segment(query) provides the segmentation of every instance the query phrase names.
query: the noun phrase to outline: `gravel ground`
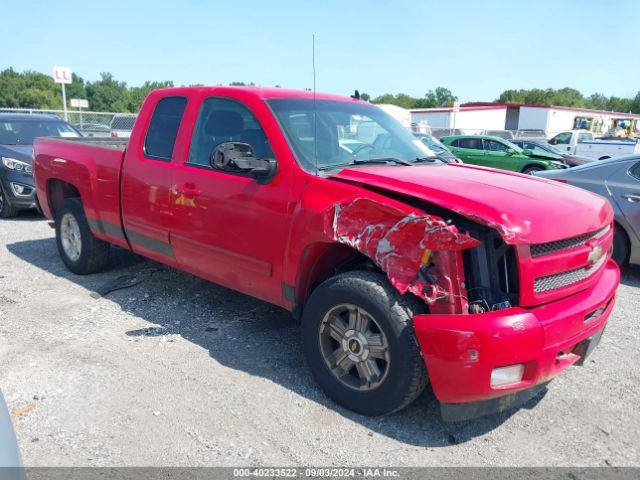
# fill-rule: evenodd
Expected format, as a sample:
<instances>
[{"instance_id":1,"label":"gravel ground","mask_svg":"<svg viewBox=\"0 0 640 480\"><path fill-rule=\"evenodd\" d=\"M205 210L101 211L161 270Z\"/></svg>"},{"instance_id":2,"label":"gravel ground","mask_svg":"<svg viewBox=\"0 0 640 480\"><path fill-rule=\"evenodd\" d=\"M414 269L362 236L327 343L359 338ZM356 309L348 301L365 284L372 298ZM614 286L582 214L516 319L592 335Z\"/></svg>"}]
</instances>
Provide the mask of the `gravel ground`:
<instances>
[{"instance_id":1,"label":"gravel ground","mask_svg":"<svg viewBox=\"0 0 640 480\"><path fill-rule=\"evenodd\" d=\"M601 344L584 368L573 367L551 383L548 393L527 408L495 417L459 424L441 422L433 395L428 392L406 410L383 418L367 418L338 407L319 390L305 365L300 347L298 326L285 311L120 250L115 251L107 271L83 278L67 271L57 255L53 232L40 217L24 214L15 220L0 222L0 387L12 412L25 465L30 466L344 465L441 466L466 465L569 466L640 465L640 401L639 354L640 268L626 271L614 315ZM98 296L115 281L134 286Z\"/></svg>"}]
</instances>

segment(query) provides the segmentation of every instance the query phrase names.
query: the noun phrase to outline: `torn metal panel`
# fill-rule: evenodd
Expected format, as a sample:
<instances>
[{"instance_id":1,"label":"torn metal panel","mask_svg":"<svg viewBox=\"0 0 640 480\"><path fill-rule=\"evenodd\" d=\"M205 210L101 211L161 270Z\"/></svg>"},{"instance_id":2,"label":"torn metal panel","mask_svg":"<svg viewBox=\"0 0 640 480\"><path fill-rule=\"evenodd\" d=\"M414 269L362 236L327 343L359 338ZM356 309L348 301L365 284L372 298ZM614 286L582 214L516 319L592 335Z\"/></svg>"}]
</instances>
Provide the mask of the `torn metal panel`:
<instances>
[{"instance_id":1,"label":"torn metal panel","mask_svg":"<svg viewBox=\"0 0 640 480\"><path fill-rule=\"evenodd\" d=\"M409 291L431 304L436 302L453 307L452 299L464 296L461 287L464 277L459 251L479 245L479 241L463 233L458 232L455 226L446 222L441 218L418 211L407 213L397 208L364 198L359 198L348 203L335 205L327 218L325 229L328 236L334 240L348 245L366 255L385 272L393 285L402 294Z\"/></svg>"}]
</instances>

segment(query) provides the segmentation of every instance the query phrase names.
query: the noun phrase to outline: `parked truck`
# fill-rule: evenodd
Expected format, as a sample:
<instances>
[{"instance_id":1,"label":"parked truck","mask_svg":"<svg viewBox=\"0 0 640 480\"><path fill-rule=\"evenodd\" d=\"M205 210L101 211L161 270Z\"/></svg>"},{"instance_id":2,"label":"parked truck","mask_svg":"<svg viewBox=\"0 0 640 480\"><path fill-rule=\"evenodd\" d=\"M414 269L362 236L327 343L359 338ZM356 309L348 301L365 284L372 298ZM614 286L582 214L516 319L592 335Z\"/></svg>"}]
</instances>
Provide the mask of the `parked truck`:
<instances>
[{"instance_id":1,"label":"parked truck","mask_svg":"<svg viewBox=\"0 0 640 480\"><path fill-rule=\"evenodd\" d=\"M612 208L599 196L558 182L463 164L447 164L427 155L422 143L380 108L357 99L281 89L222 87L187 87L156 90L145 100L128 141L38 139L35 145L35 184L43 213L54 221L58 250L64 264L75 274L91 274L105 267L112 244L285 308L301 321L303 351L316 381L336 402L363 414L378 415L396 411L411 403L430 382L445 420L467 419L514 407L538 395L548 382L571 365L581 365L600 339L614 305L620 272L610 258L613 229ZM372 123L393 140L379 147L365 141ZM363 143L351 151L339 147L346 135ZM368 124L359 137L360 121Z\"/></svg>"},{"instance_id":2,"label":"parked truck","mask_svg":"<svg viewBox=\"0 0 640 480\"><path fill-rule=\"evenodd\" d=\"M602 160L628 154L640 153L640 144L636 141L622 140L599 140L594 138L593 133L585 130L572 130L561 132L550 139L548 143L559 149L564 153L590 158L597 160Z\"/></svg>"}]
</instances>

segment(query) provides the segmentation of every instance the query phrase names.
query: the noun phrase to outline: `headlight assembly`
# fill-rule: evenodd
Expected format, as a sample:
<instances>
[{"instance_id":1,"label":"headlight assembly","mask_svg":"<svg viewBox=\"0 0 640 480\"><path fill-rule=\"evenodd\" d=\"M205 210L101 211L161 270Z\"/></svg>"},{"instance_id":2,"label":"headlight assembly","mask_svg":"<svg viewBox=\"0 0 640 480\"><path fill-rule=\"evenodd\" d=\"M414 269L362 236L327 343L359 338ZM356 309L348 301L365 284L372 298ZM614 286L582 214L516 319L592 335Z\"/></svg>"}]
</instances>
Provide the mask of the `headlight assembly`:
<instances>
[{"instance_id":1,"label":"headlight assembly","mask_svg":"<svg viewBox=\"0 0 640 480\"><path fill-rule=\"evenodd\" d=\"M32 173L32 166L25 162L11 158L7 157L2 157L2 164L7 168L15 171L28 173Z\"/></svg>"}]
</instances>

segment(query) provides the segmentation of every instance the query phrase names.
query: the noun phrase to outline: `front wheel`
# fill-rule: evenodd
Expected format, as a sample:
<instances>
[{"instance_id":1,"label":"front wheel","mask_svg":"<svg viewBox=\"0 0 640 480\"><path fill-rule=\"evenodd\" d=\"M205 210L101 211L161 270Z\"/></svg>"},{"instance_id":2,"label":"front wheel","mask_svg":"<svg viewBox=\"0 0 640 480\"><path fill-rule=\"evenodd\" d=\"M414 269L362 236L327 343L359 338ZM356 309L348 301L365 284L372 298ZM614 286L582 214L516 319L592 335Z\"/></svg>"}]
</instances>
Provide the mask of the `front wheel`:
<instances>
[{"instance_id":1,"label":"front wheel","mask_svg":"<svg viewBox=\"0 0 640 480\"><path fill-rule=\"evenodd\" d=\"M106 266L109 254L109 244L95 237L89 227L80 198L66 198L56 213L56 240L59 253L67 268L74 273L82 275L98 272Z\"/></svg>"},{"instance_id":2,"label":"front wheel","mask_svg":"<svg viewBox=\"0 0 640 480\"><path fill-rule=\"evenodd\" d=\"M2 186L0 184L0 218L11 218L16 216L18 212L16 208L11 204L8 198L4 193Z\"/></svg>"},{"instance_id":3,"label":"front wheel","mask_svg":"<svg viewBox=\"0 0 640 480\"><path fill-rule=\"evenodd\" d=\"M354 271L338 275L322 283L312 294L303 312L302 327L304 353L315 379L331 398L353 411L367 415L380 415L390 413L404 408L420 395L427 383L426 368L413 330L412 317L420 307L409 295L402 296L391 286L385 276L377 272Z\"/></svg>"},{"instance_id":4,"label":"front wheel","mask_svg":"<svg viewBox=\"0 0 640 480\"><path fill-rule=\"evenodd\" d=\"M615 224L613 243L613 247L612 258L618 266L622 267L626 264L629 258L629 243L628 238L625 231L619 226Z\"/></svg>"},{"instance_id":5,"label":"front wheel","mask_svg":"<svg viewBox=\"0 0 640 480\"><path fill-rule=\"evenodd\" d=\"M537 172L539 172L544 170L544 168L537 166L531 166L526 168L525 168L522 173L525 174L529 175L533 175Z\"/></svg>"}]
</instances>

